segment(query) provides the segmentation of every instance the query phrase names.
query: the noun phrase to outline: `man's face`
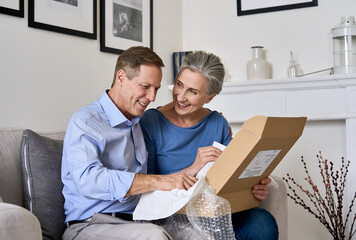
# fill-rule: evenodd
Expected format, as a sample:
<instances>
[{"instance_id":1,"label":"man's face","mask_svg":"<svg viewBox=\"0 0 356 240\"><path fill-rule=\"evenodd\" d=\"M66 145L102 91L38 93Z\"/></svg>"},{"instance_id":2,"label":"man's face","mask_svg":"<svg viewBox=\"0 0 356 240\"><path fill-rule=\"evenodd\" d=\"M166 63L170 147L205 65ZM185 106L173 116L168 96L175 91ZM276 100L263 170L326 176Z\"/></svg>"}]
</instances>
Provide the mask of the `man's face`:
<instances>
[{"instance_id":1,"label":"man's face","mask_svg":"<svg viewBox=\"0 0 356 240\"><path fill-rule=\"evenodd\" d=\"M161 69L159 67L152 65L141 65L140 70L137 76L128 79L124 70L118 70L123 72L122 73L118 73L117 77L121 85L119 97L115 102L119 109L124 114L127 119L131 119L131 117L137 117L142 116L146 108L151 102L155 101L156 96L157 92L161 85L162 73Z\"/></svg>"}]
</instances>

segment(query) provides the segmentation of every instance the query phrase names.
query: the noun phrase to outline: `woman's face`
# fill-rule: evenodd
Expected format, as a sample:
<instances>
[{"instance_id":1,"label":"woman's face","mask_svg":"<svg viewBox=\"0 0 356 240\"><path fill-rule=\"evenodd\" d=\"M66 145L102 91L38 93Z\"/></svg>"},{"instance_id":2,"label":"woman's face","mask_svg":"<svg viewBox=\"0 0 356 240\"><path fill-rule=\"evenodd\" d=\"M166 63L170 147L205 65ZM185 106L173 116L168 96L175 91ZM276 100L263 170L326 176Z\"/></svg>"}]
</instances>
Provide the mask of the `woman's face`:
<instances>
[{"instance_id":1,"label":"woman's face","mask_svg":"<svg viewBox=\"0 0 356 240\"><path fill-rule=\"evenodd\" d=\"M207 92L208 80L204 76L197 72L194 72L189 69L184 69L180 74L176 80L173 90L173 101L175 105L175 110L178 115L185 116L196 113L201 110L204 104L209 102L215 95L208 97Z\"/></svg>"}]
</instances>

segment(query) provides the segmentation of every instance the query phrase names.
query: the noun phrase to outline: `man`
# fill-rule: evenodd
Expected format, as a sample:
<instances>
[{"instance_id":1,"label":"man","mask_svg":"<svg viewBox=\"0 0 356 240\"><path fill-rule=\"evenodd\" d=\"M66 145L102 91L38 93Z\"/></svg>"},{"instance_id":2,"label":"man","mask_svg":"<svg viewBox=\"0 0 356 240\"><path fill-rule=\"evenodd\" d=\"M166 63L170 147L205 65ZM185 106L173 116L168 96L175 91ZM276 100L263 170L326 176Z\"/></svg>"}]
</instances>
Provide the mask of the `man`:
<instances>
[{"instance_id":1,"label":"man","mask_svg":"<svg viewBox=\"0 0 356 240\"><path fill-rule=\"evenodd\" d=\"M167 175L146 175L147 169L147 153L141 129L138 122L149 103L154 101L161 83L163 62L159 56L150 49L145 47L132 47L122 53L117 60L113 82L111 88L103 93L100 99L81 109L73 115L69 123L64 141L62 168L63 193L65 200L64 206L66 217L67 228L63 236L64 240L74 239L78 240L83 239L170 239L169 235L160 227L152 224L132 222L132 213L139 200L139 194L157 190L170 190L175 188L188 189L198 180L194 177L183 173Z\"/></svg>"}]
</instances>

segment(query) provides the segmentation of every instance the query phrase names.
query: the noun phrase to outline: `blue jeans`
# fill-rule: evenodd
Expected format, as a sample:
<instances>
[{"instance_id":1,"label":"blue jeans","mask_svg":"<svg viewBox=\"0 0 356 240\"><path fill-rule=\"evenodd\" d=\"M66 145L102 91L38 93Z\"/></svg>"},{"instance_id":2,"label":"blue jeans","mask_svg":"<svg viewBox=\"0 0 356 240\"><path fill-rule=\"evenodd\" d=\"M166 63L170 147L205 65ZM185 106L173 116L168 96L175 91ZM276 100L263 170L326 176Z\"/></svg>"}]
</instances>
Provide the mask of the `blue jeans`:
<instances>
[{"instance_id":1,"label":"blue jeans","mask_svg":"<svg viewBox=\"0 0 356 240\"><path fill-rule=\"evenodd\" d=\"M239 240L247 240L251 239L256 240L277 240L279 236L278 227L275 218L267 210L260 208L251 209L235 213L232 214L232 221L236 239Z\"/></svg>"}]
</instances>

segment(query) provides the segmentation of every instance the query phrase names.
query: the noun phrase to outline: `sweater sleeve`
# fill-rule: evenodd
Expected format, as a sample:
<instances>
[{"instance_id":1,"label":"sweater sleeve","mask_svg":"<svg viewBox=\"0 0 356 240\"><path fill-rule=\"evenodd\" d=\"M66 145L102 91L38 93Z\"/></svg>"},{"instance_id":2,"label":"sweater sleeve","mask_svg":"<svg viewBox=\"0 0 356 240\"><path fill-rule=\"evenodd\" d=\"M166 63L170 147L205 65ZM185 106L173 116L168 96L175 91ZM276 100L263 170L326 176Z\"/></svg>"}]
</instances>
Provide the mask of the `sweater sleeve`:
<instances>
[{"instance_id":1,"label":"sweater sleeve","mask_svg":"<svg viewBox=\"0 0 356 240\"><path fill-rule=\"evenodd\" d=\"M221 115L221 119L223 127L222 130L223 128L222 135L222 144L226 146L229 144L232 139L232 137L230 135L230 127L227 120L226 119L223 115Z\"/></svg>"}]
</instances>

